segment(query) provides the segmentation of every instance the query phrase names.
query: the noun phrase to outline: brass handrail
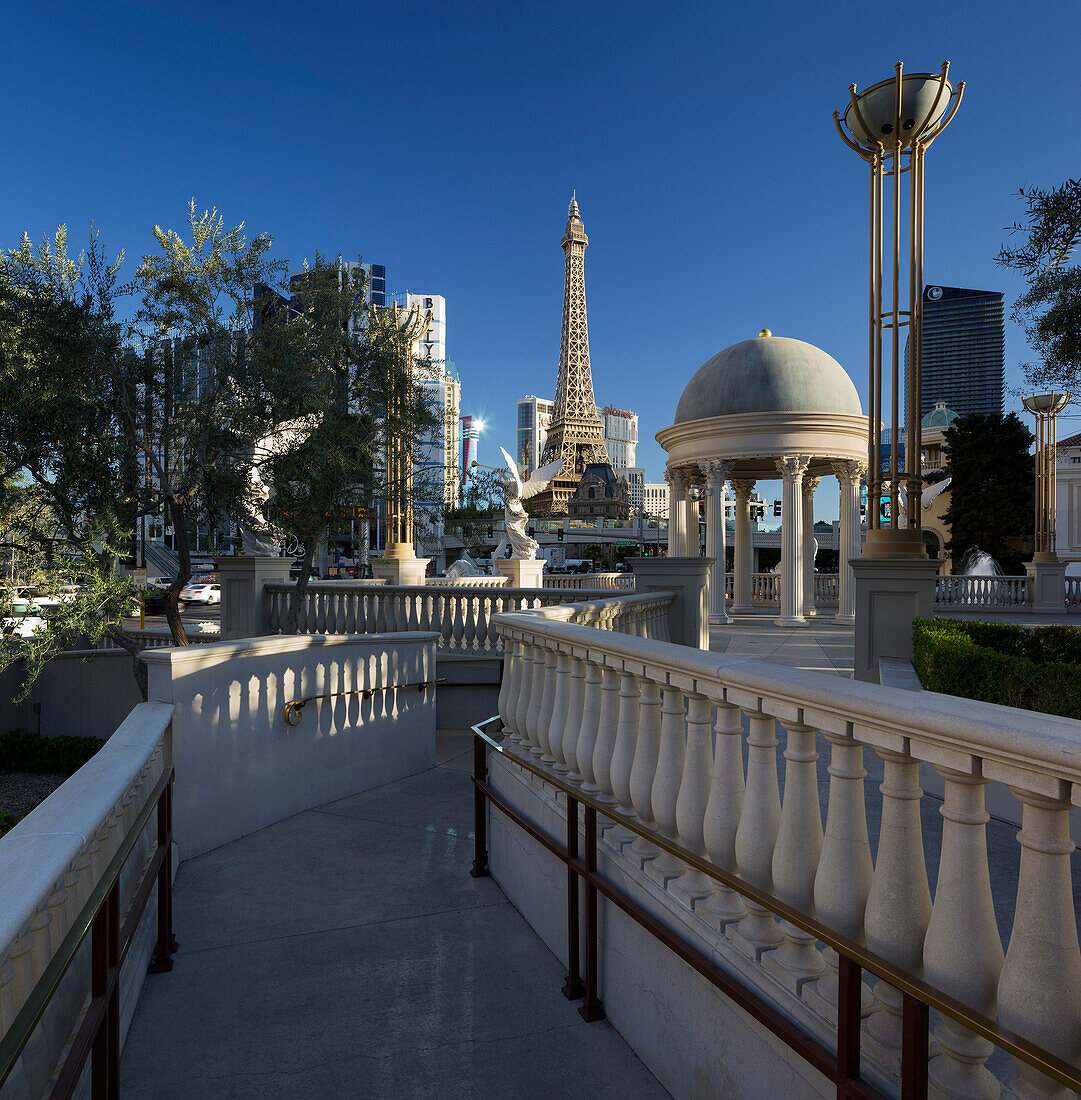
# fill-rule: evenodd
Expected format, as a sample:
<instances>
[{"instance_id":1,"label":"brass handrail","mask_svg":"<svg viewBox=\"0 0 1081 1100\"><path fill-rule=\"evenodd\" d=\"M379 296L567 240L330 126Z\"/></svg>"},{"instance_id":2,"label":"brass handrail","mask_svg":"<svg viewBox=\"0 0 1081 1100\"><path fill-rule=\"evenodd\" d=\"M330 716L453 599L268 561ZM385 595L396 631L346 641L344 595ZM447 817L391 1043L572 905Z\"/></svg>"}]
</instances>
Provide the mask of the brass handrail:
<instances>
[{"instance_id":1,"label":"brass handrail","mask_svg":"<svg viewBox=\"0 0 1081 1100\"><path fill-rule=\"evenodd\" d=\"M162 775L120 847L53 957L30 993L6 1034L0 1037L0 1084L6 1081L58 988L64 976L82 945L152 813L156 810L161 797L174 776L170 767Z\"/></svg>"},{"instance_id":2,"label":"brass handrail","mask_svg":"<svg viewBox=\"0 0 1081 1100\"><path fill-rule=\"evenodd\" d=\"M1081 1090L1081 1072L1075 1067L919 978L897 967L865 946L847 938L735 874L719 867L656 831L643 827L637 818L620 813L611 802L602 802L579 786L529 759L509 751L485 731L485 727L503 721L498 714L470 727L474 734L514 763L534 774L572 798L625 827L651 843L806 932L898 989L921 1001L985 1038L1001 1049L1071 1089Z\"/></svg>"},{"instance_id":3,"label":"brass handrail","mask_svg":"<svg viewBox=\"0 0 1081 1100\"><path fill-rule=\"evenodd\" d=\"M400 684L382 685L368 688L320 694L293 700L285 704L283 715L286 725L293 726L298 725L302 717L301 711L307 702L319 700L352 696L357 695L366 698L378 692L416 687L420 690L430 685L445 682L447 677L438 677L422 681Z\"/></svg>"}]
</instances>

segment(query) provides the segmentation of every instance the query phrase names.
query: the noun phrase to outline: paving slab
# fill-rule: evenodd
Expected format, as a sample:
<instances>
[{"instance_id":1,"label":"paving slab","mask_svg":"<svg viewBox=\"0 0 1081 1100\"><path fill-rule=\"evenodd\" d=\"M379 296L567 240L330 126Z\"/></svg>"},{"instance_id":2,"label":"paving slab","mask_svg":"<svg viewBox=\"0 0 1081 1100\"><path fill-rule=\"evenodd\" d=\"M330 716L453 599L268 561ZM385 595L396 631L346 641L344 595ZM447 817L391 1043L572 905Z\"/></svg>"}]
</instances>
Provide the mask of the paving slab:
<instances>
[{"instance_id":1,"label":"paving slab","mask_svg":"<svg viewBox=\"0 0 1081 1100\"><path fill-rule=\"evenodd\" d=\"M586 1093L596 1097L663 1097L668 1095L608 1023L586 1024L560 992L564 970L491 879L472 879L472 795L460 737L441 739L443 766L289 819L181 865L176 884L175 925L181 945L172 973L148 976L124 1054L121 1071L121 1094L135 1098L304 1097L542 1097Z\"/></svg>"}]
</instances>

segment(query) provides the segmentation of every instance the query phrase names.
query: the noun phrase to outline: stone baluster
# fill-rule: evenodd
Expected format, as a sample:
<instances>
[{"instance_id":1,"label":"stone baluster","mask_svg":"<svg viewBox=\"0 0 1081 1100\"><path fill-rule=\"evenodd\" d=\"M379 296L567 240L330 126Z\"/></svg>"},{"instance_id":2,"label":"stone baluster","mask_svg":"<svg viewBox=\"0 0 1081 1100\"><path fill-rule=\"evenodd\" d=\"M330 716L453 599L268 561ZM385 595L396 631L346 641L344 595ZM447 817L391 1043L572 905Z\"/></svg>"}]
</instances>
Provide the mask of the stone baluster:
<instances>
[{"instance_id":1,"label":"stone baluster","mask_svg":"<svg viewBox=\"0 0 1081 1100\"><path fill-rule=\"evenodd\" d=\"M554 763L554 771L561 773L568 773L569 769L563 757L563 737L567 721L567 710L569 698L570 678L570 658L568 654L560 652L557 657L555 676L555 686L547 738L551 758Z\"/></svg>"},{"instance_id":2,"label":"stone baluster","mask_svg":"<svg viewBox=\"0 0 1081 1100\"><path fill-rule=\"evenodd\" d=\"M601 712L601 689L602 677L600 667L591 661L585 663L584 692L581 725L576 749L577 771L582 776L584 792L594 794L599 793L593 770L593 759L598 735Z\"/></svg>"},{"instance_id":3,"label":"stone baluster","mask_svg":"<svg viewBox=\"0 0 1081 1100\"><path fill-rule=\"evenodd\" d=\"M682 845L697 856L705 856L704 821L711 788L714 769L710 702L705 696L693 693L688 695L684 765L676 805L676 819L678 835ZM713 893L715 880L693 866L688 866L682 875L667 887L675 897L690 908Z\"/></svg>"},{"instance_id":4,"label":"stone baluster","mask_svg":"<svg viewBox=\"0 0 1081 1100\"><path fill-rule=\"evenodd\" d=\"M811 917L815 916L815 878L823 844L823 832L818 790L817 761L815 730L804 724L785 722L786 737L785 760L785 785L778 832L772 862L773 890L779 899ZM780 923L786 940L779 949L763 958L763 965L788 988L798 995L804 984L822 973L823 965L813 936L785 920Z\"/></svg>"},{"instance_id":5,"label":"stone baluster","mask_svg":"<svg viewBox=\"0 0 1081 1100\"><path fill-rule=\"evenodd\" d=\"M814 888L814 899L819 921L851 940L862 943L864 939L864 917L873 877L873 868L867 827L864 788L865 769L863 763L864 746L850 735L823 731L831 745L829 794L826 827ZM839 958L835 950L827 947L822 953L826 971L822 978L804 991L804 998L821 1014L830 1019L835 1018L838 995ZM870 990L862 986L863 1009L870 1012L872 1005Z\"/></svg>"},{"instance_id":6,"label":"stone baluster","mask_svg":"<svg viewBox=\"0 0 1081 1100\"><path fill-rule=\"evenodd\" d=\"M22 1002L17 999L18 984L16 969L12 958L0 965L0 1036L5 1035L13 1023ZM25 1055L15 1065L5 1084L0 1087L0 1100L16 1100L33 1095L33 1089L24 1061Z\"/></svg>"},{"instance_id":7,"label":"stone baluster","mask_svg":"<svg viewBox=\"0 0 1081 1100\"><path fill-rule=\"evenodd\" d=\"M539 731L541 707L545 684L545 668L547 653L541 645L535 644L533 648L533 672L531 682L530 697L526 710L527 731L531 754L541 756L543 751L540 747L540 736Z\"/></svg>"},{"instance_id":8,"label":"stone baluster","mask_svg":"<svg viewBox=\"0 0 1081 1100\"><path fill-rule=\"evenodd\" d=\"M685 743L685 715L683 694L678 688L664 687L661 714L660 740L657 765L651 792L652 815L660 832L672 840L678 839L677 804L684 767ZM683 873L686 865L664 850L646 866L646 872L662 886L666 886L667 882Z\"/></svg>"},{"instance_id":9,"label":"stone baluster","mask_svg":"<svg viewBox=\"0 0 1081 1100\"><path fill-rule=\"evenodd\" d=\"M1018 835L1021 853L1013 927L998 988L999 1022L1075 1066L1081 1061L1081 958L1073 900L1070 855L1074 848L1069 829L1070 801L1038 795L1022 789L1010 788L1023 805L1022 828ZM1018 1062L1018 1073L1010 1083L1016 1100L1062 1100L1075 1095L1024 1063Z\"/></svg>"},{"instance_id":10,"label":"stone baluster","mask_svg":"<svg viewBox=\"0 0 1081 1100\"><path fill-rule=\"evenodd\" d=\"M572 656L570 663L570 677L567 702L567 718L562 737L562 755L568 769L567 778L571 781L580 782L582 778L577 769L577 746L582 723L582 714L584 703L585 663L581 660Z\"/></svg>"},{"instance_id":11,"label":"stone baluster","mask_svg":"<svg viewBox=\"0 0 1081 1100\"><path fill-rule=\"evenodd\" d=\"M555 649L549 649L545 651L545 663L541 666L542 684L537 722L537 746L531 751L540 757L542 763L551 764L555 762L551 752L549 733L556 688L556 669L558 665L558 655Z\"/></svg>"},{"instance_id":12,"label":"stone baluster","mask_svg":"<svg viewBox=\"0 0 1081 1100\"><path fill-rule=\"evenodd\" d=\"M995 1017L998 983L1004 959L994 911L987 856L984 793L985 781L979 774L979 761L973 761L973 774L937 768L945 781L945 797L940 812L944 820L938 877L931 916L924 945L924 971L928 982L989 1017ZM942 1017L934 1033L942 1052L930 1062L928 1077L931 1087L948 1096L998 1098L1000 1086L984 1065L994 1049L991 1043L946 1017Z\"/></svg>"},{"instance_id":13,"label":"stone baluster","mask_svg":"<svg viewBox=\"0 0 1081 1100\"><path fill-rule=\"evenodd\" d=\"M661 695L659 685L646 678L640 685L637 741L630 776L631 803L643 827L651 829L656 827L652 806L652 789L657 770L661 725ZM634 856L640 863L655 858L660 850L643 837L638 836L630 848Z\"/></svg>"},{"instance_id":14,"label":"stone baluster","mask_svg":"<svg viewBox=\"0 0 1081 1100\"><path fill-rule=\"evenodd\" d=\"M865 912L865 931L868 948L903 970L916 976L922 972L923 945L931 912L931 900L926 869L920 811L919 763L906 753L876 749L884 764L881 825L873 877ZM873 988L878 1006L867 1021L867 1049L884 1065L897 1073L901 1056L903 998L899 990L883 980Z\"/></svg>"},{"instance_id":15,"label":"stone baluster","mask_svg":"<svg viewBox=\"0 0 1081 1100\"><path fill-rule=\"evenodd\" d=\"M617 811L625 815L634 816L634 811L630 783L637 743L640 712L640 688L636 676L624 669L619 676L619 702L616 734L610 770L611 788L617 803ZM633 840L633 834L627 834L626 840Z\"/></svg>"},{"instance_id":16,"label":"stone baluster","mask_svg":"<svg viewBox=\"0 0 1081 1100\"><path fill-rule=\"evenodd\" d=\"M707 854L716 866L732 873L736 872L735 841L744 799L744 778L742 748L742 716L738 707L717 699L714 729L714 760L711 785L703 822L703 840ZM697 907L700 915L707 915L717 922L722 930L728 924L742 919L747 913L740 894L714 880L712 893L704 906Z\"/></svg>"},{"instance_id":17,"label":"stone baluster","mask_svg":"<svg viewBox=\"0 0 1081 1100\"><path fill-rule=\"evenodd\" d=\"M749 715L748 749L745 797L735 840L735 855L740 876L764 891L772 892L772 859L779 827L781 807L777 770L775 720L762 712ZM747 915L736 925L726 927L726 935L743 951L757 961L765 950L778 946L785 938L769 910L749 900L745 900Z\"/></svg>"},{"instance_id":18,"label":"stone baluster","mask_svg":"<svg viewBox=\"0 0 1081 1100\"><path fill-rule=\"evenodd\" d=\"M619 674L613 669L606 666L602 669L601 702L600 717L592 764L593 776L598 789L597 797L603 801L614 801L611 784L611 764L614 751L619 708Z\"/></svg>"},{"instance_id":19,"label":"stone baluster","mask_svg":"<svg viewBox=\"0 0 1081 1100\"><path fill-rule=\"evenodd\" d=\"M520 683L515 705L514 716L511 726L515 740L526 746L530 743L528 728L528 710L532 686L535 654L533 646L523 641L519 645L519 671L518 676Z\"/></svg>"},{"instance_id":20,"label":"stone baluster","mask_svg":"<svg viewBox=\"0 0 1081 1100\"><path fill-rule=\"evenodd\" d=\"M501 718L504 731L510 736L514 737L514 724L515 700L519 685L518 679L519 671L518 648L517 643L512 643L508 647L502 662L502 673L498 703L498 712Z\"/></svg>"}]
</instances>

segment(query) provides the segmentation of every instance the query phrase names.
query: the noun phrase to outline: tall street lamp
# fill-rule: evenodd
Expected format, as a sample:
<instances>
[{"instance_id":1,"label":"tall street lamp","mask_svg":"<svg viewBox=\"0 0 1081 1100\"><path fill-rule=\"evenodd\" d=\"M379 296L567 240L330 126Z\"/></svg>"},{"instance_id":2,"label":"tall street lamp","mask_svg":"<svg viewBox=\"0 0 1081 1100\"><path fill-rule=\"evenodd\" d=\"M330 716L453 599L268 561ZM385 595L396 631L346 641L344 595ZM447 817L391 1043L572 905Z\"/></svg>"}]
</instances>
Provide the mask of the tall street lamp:
<instances>
[{"instance_id":1,"label":"tall street lamp","mask_svg":"<svg viewBox=\"0 0 1081 1100\"><path fill-rule=\"evenodd\" d=\"M856 591L856 678L876 679L879 656L911 657L911 617L933 614L934 566L927 558L921 527L921 379L924 210L924 165L927 149L952 121L961 101L964 85L951 86L945 61L938 75L927 73L904 74L902 62L897 62L893 77L874 84L860 94L852 83L845 113L832 113L839 137L869 166L868 395L868 484L867 533L860 558L852 561ZM887 469L883 468L883 421L888 403L890 422L890 450ZM903 377L901 329L908 333L907 379ZM895 626L868 621L874 607ZM908 501L902 526L899 496L903 482ZM890 502L888 517L878 507L884 491ZM907 444L902 455L899 448L902 427L907 427ZM907 262L907 279L902 278L902 260Z\"/></svg>"}]
</instances>

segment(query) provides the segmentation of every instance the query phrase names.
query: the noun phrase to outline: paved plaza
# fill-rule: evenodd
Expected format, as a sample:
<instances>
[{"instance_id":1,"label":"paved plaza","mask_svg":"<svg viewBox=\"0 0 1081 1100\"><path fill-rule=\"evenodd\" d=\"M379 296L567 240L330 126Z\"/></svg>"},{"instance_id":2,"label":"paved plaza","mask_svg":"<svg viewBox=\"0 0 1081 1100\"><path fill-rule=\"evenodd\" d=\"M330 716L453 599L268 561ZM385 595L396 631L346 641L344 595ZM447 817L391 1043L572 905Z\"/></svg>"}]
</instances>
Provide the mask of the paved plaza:
<instances>
[{"instance_id":1,"label":"paved plaza","mask_svg":"<svg viewBox=\"0 0 1081 1100\"><path fill-rule=\"evenodd\" d=\"M300 814L183 864L176 880L174 924L181 944L172 973L148 977L122 1061L121 1091L125 1097L162 1098L470 1097L510 1098L573 1095L646 1099L668 1095L607 1021L587 1025L560 992L566 972L490 878L469 877L472 852L471 734L440 734L440 766L398 782Z\"/></svg>"},{"instance_id":2,"label":"paved plaza","mask_svg":"<svg viewBox=\"0 0 1081 1100\"><path fill-rule=\"evenodd\" d=\"M731 625L710 627L710 650L731 657L764 661L851 678L853 670L853 628L831 625L832 610L817 616L805 627L780 627L774 624L779 612L774 608L733 616Z\"/></svg>"}]
</instances>

